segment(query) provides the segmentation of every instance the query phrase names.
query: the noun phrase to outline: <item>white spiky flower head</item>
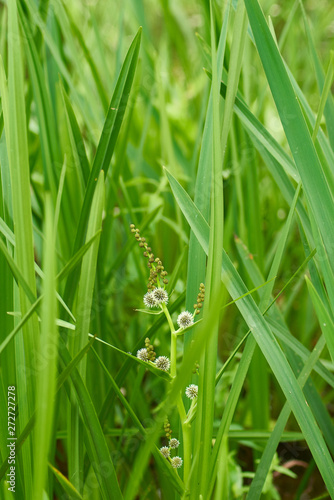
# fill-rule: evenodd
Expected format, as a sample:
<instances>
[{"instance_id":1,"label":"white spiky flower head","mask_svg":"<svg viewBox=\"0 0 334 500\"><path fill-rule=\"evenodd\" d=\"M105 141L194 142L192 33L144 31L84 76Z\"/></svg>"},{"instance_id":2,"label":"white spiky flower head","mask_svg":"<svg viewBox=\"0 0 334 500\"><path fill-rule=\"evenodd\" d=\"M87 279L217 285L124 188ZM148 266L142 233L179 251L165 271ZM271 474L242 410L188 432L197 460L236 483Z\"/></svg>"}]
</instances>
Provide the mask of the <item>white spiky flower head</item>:
<instances>
[{"instance_id":1,"label":"white spiky flower head","mask_svg":"<svg viewBox=\"0 0 334 500\"><path fill-rule=\"evenodd\" d=\"M192 384L188 386L185 391L186 396L190 399L195 399L198 395L198 386L194 384Z\"/></svg>"},{"instance_id":2,"label":"white spiky flower head","mask_svg":"<svg viewBox=\"0 0 334 500\"><path fill-rule=\"evenodd\" d=\"M177 438L173 438L171 439L170 439L169 443L169 447L172 449L177 449L180 444L180 443Z\"/></svg>"},{"instance_id":3,"label":"white spiky flower head","mask_svg":"<svg viewBox=\"0 0 334 500\"><path fill-rule=\"evenodd\" d=\"M144 301L145 306L151 308L157 306L157 302L153 294L153 292L148 292L144 295L143 299L143 303Z\"/></svg>"},{"instance_id":4,"label":"white spiky flower head","mask_svg":"<svg viewBox=\"0 0 334 500\"><path fill-rule=\"evenodd\" d=\"M166 446L162 446L164 447L160 448L160 451L165 458L168 458L170 455L170 449Z\"/></svg>"},{"instance_id":5,"label":"white spiky flower head","mask_svg":"<svg viewBox=\"0 0 334 500\"><path fill-rule=\"evenodd\" d=\"M160 288L155 288L152 293L155 300L157 304L165 303L166 305L168 302L168 295L167 291L163 288L159 287Z\"/></svg>"},{"instance_id":6,"label":"white spiky flower head","mask_svg":"<svg viewBox=\"0 0 334 500\"><path fill-rule=\"evenodd\" d=\"M183 461L181 457L176 456L171 459L171 463L172 467L176 468L180 468L182 465Z\"/></svg>"},{"instance_id":7,"label":"white spiky flower head","mask_svg":"<svg viewBox=\"0 0 334 500\"><path fill-rule=\"evenodd\" d=\"M180 313L177 319L177 323L180 328L182 328L182 329L194 324L193 314L192 314L188 311L184 311Z\"/></svg>"},{"instance_id":8,"label":"white spiky flower head","mask_svg":"<svg viewBox=\"0 0 334 500\"><path fill-rule=\"evenodd\" d=\"M164 371L168 371L170 367L170 361L168 357L164 356L159 356L155 361L156 367Z\"/></svg>"},{"instance_id":9,"label":"white spiky flower head","mask_svg":"<svg viewBox=\"0 0 334 500\"><path fill-rule=\"evenodd\" d=\"M137 356L140 360L148 362L147 361L149 360L148 355L147 349L145 348L143 348L139 350L138 349L136 357Z\"/></svg>"}]
</instances>

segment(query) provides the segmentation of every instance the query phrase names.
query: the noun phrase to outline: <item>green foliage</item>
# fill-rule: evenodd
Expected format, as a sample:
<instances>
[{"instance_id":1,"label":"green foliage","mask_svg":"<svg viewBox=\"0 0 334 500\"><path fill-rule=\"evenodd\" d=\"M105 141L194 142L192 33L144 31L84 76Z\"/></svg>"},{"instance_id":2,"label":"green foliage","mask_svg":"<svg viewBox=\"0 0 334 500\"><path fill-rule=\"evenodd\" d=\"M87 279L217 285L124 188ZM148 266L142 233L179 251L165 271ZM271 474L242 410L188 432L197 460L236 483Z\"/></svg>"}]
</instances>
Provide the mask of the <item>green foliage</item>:
<instances>
[{"instance_id":1,"label":"green foliage","mask_svg":"<svg viewBox=\"0 0 334 500\"><path fill-rule=\"evenodd\" d=\"M331 409L334 387L334 104L331 90L334 71L334 56L330 49L332 3L243 0L186 2L144 0L81 2L19 0L2 2L0 48L0 277L0 500L69 498L96 499L280 499L287 483L293 497L334 498L334 429ZM10 454L7 444L15 415L15 494L9 491ZM7 402L15 391L15 412Z\"/></svg>"}]
</instances>

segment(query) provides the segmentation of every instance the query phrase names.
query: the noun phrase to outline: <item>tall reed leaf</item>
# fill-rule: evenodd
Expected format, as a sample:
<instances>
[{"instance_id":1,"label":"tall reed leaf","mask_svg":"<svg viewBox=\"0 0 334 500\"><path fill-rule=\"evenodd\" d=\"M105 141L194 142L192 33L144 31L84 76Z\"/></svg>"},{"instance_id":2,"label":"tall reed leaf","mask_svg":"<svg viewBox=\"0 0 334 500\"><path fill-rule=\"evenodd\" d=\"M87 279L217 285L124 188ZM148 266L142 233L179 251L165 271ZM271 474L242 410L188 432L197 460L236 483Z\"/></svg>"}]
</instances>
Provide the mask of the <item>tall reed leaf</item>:
<instances>
[{"instance_id":1,"label":"tall reed leaf","mask_svg":"<svg viewBox=\"0 0 334 500\"><path fill-rule=\"evenodd\" d=\"M223 244L223 224L224 216L222 173L222 152L219 115L219 82L217 72L217 65L216 42L212 4L210 1L211 22L212 100L213 111L212 116L213 121L212 154L211 212L210 220L211 224L210 241L206 279L207 298L204 309L204 318L207 318L211 302L220 288L220 274ZM214 415L214 394L216 367L219 319L218 313L213 328L213 332L201 358L202 369L199 378L199 388L198 411L196 423L196 448L197 452L196 461L197 471L193 474L192 489L192 499L195 494L195 483L199 484L199 494L203 495L206 490L206 485L212 436L212 430ZM229 123L228 116L225 123L225 134L227 138Z\"/></svg>"},{"instance_id":2,"label":"tall reed leaf","mask_svg":"<svg viewBox=\"0 0 334 500\"><path fill-rule=\"evenodd\" d=\"M30 177L25 104L23 64L21 45L22 39L18 24L17 2L9 2L8 7L8 88L3 67L1 69L1 90L3 105L7 152L9 161L12 195L14 224L16 237L16 248L15 259L20 270L35 296L36 288L34 269L34 257L30 191ZM37 352L39 327L36 316L34 314L25 324L21 335L16 338L16 350L21 370L17 372L17 393L21 403L21 415L20 422L22 428L28 421L34 406L34 390L35 382L34 377L26 378L26 373L33 369L33 353ZM31 442L28 438L22 450L22 460L25 467L24 484L26 497L32 497ZM29 302L23 289L19 288L19 299L15 303L20 306L22 316L29 310Z\"/></svg>"},{"instance_id":3,"label":"tall reed leaf","mask_svg":"<svg viewBox=\"0 0 334 500\"><path fill-rule=\"evenodd\" d=\"M47 467L49 451L51 447L51 439L54 421L54 403L56 388L56 375L58 356L58 333L56 324L57 312L56 288L55 249L55 237L51 199L50 193L46 199L45 229L44 264L45 273L44 286L44 298L42 303L41 334L40 341L39 362L36 367L37 373L36 425L38 430L35 434L34 451L34 495L37 500L42 499L48 471Z\"/></svg>"},{"instance_id":4,"label":"tall reed leaf","mask_svg":"<svg viewBox=\"0 0 334 500\"><path fill-rule=\"evenodd\" d=\"M321 232L324 243L332 268L334 267L333 240L330 229L334 216L334 201L320 162L315 150L311 137L281 56L264 17L263 13L257 0L245 0L246 7L250 23L258 51L287 139L304 187L307 198Z\"/></svg>"}]
</instances>

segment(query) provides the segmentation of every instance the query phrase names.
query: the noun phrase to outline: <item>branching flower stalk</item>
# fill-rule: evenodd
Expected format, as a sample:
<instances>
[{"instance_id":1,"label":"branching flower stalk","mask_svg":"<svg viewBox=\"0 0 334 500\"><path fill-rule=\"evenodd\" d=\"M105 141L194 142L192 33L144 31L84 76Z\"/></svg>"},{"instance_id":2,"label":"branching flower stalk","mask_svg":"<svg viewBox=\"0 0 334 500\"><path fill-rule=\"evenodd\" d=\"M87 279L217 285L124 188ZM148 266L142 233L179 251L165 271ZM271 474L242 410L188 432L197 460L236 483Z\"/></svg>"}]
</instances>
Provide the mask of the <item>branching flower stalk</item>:
<instances>
[{"instance_id":1,"label":"branching flower stalk","mask_svg":"<svg viewBox=\"0 0 334 500\"><path fill-rule=\"evenodd\" d=\"M156 357L153 346L148 338L145 340L145 348L140 349L137 353L137 357L143 361L153 364L158 368L165 371L169 371L172 378L177 377L177 337L182 334L193 325L195 316L199 314L204 300L205 289L204 284L200 283L200 288L194 308L194 312L184 311L180 313L177 319L178 330L175 327L167 306L168 300L168 294L165 288L168 283L167 274L160 259L155 257L145 238L141 237L138 229L132 223L130 227L140 247L144 249L143 255L148 259L148 266L150 269L150 274L147 286L148 290L143 299L145 306L149 309L159 307L166 317L170 330L171 337L170 360L165 356ZM183 459L180 456L170 457L171 450L178 446L179 441L175 439L171 439L171 432L169 423L165 425L166 438L170 439L168 446L163 446L160 450L163 455L170 463L173 468L178 469L183 465L183 478L186 489L190 473L190 466L192 457L191 442L191 424L194 419L196 414L198 389L197 385L192 384L186 388L186 396L192 400L191 406L187 414L183 401L181 392L177 395L176 405L181 423L182 433L183 450L184 454Z\"/></svg>"}]
</instances>

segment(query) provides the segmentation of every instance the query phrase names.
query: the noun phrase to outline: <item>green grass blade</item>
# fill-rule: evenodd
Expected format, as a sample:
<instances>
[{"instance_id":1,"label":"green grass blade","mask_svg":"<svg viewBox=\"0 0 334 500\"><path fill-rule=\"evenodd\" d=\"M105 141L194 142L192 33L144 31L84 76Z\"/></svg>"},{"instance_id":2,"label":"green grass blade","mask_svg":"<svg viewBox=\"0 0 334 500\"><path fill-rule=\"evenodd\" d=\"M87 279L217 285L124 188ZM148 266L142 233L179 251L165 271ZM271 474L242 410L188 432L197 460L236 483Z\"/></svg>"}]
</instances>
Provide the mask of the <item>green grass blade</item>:
<instances>
[{"instance_id":1,"label":"green grass blade","mask_svg":"<svg viewBox=\"0 0 334 500\"><path fill-rule=\"evenodd\" d=\"M329 491L334 495L334 465L322 436L310 409L291 369L280 347L266 322L259 311L250 295L235 303L247 323L282 389L308 444ZM174 179L173 184L173 191L182 211L196 234L201 233L204 226L204 231L199 237L204 243L203 248L208 252L209 236L209 228L206 222L194 204L189 203L190 199L181 186ZM240 277L226 253L224 253L222 278L232 298L236 298L247 291Z\"/></svg>"},{"instance_id":2,"label":"green grass blade","mask_svg":"<svg viewBox=\"0 0 334 500\"><path fill-rule=\"evenodd\" d=\"M91 207L87 230L86 243L93 239L92 245L88 249L82 259L81 273L78 290L78 306L76 328L77 333L74 338L72 348L73 350L72 355L82 349L83 345L86 343L89 331L90 321L90 313L92 305L94 284L95 282L97 261L102 222L102 213L104 208L105 198L104 173L103 169L99 175ZM85 370L82 366L81 375L85 378Z\"/></svg>"},{"instance_id":3,"label":"green grass blade","mask_svg":"<svg viewBox=\"0 0 334 500\"><path fill-rule=\"evenodd\" d=\"M307 116L308 120L314 129L316 118L312 109L290 70L286 64L286 70L295 92L301 105L303 110L304 116ZM332 149L327 137L322 129L320 127L317 138L321 147L321 149L333 171L334 156L334 152Z\"/></svg>"},{"instance_id":4,"label":"green grass blade","mask_svg":"<svg viewBox=\"0 0 334 500\"><path fill-rule=\"evenodd\" d=\"M89 178L90 170L89 162L88 162L85 145L81 134L77 120L72 107L71 102L65 90L63 85L60 83L61 94L64 106L65 113L66 117L66 121L72 146L72 150L74 155L76 155L77 161L80 166L81 170L81 174L84 181L86 187Z\"/></svg>"},{"instance_id":5,"label":"green grass blade","mask_svg":"<svg viewBox=\"0 0 334 500\"><path fill-rule=\"evenodd\" d=\"M34 495L37 500L42 500L47 476L48 466L48 457L51 444L51 437L53 429L54 405L54 399L56 388L56 375L58 352L58 333L56 324L57 312L56 288L55 273L55 236L53 224L54 223L50 195L46 199L45 232L46 237L44 249L44 267L45 271L44 290L44 297L42 303L41 340L39 354L39 362L35 368L37 373L36 423L38 431L35 435L34 446Z\"/></svg>"},{"instance_id":6,"label":"green grass blade","mask_svg":"<svg viewBox=\"0 0 334 500\"><path fill-rule=\"evenodd\" d=\"M296 167L293 161L270 133L255 116L249 109L239 94L235 99L235 112L247 129L266 149L282 166L288 175L290 175L294 180L299 181L299 175L296 169ZM226 83L222 80L220 92L223 98L226 99ZM207 72L208 76L211 78L210 72Z\"/></svg>"},{"instance_id":7,"label":"green grass blade","mask_svg":"<svg viewBox=\"0 0 334 500\"><path fill-rule=\"evenodd\" d=\"M42 297L39 297L33 304L22 319L21 320L15 327L7 336L3 341L0 346L0 355L6 347L20 330L21 330L22 327L35 311L36 311L40 304Z\"/></svg>"},{"instance_id":8,"label":"green grass blade","mask_svg":"<svg viewBox=\"0 0 334 500\"><path fill-rule=\"evenodd\" d=\"M2 239L0 239L0 250L5 258L17 283L19 284L23 291L25 295L25 301L28 299L31 303L35 301L36 298L23 274L17 265L15 261L11 256L7 248Z\"/></svg>"},{"instance_id":9,"label":"green grass blade","mask_svg":"<svg viewBox=\"0 0 334 500\"><path fill-rule=\"evenodd\" d=\"M205 122L203 131L201 147L196 180L194 201L207 221L209 217L210 203L209 195L211 182L211 169L206 167L212 163L212 149L211 140L213 129L212 89L211 88L206 114ZM186 298L186 309L189 310L196 301L197 291L200 283L204 282L205 276L206 256L201 246L192 231L190 233L188 259L188 272ZM217 52L217 73L221 76L223 65L231 3L229 0L224 13L224 18L219 40ZM191 334L184 339L185 350L191 341ZM208 48L208 52L211 58L210 48ZM196 261L196 266L193 265Z\"/></svg>"},{"instance_id":10,"label":"green grass blade","mask_svg":"<svg viewBox=\"0 0 334 500\"><path fill-rule=\"evenodd\" d=\"M111 459L106 440L97 416L96 411L90 396L77 368L71 372L71 380L80 406L85 434L87 441L89 456L90 460L100 486L100 490L103 500L109 500L111 491L115 500L122 499L122 495L120 490L115 471L114 466ZM72 360L69 353L63 342L60 351L60 355L64 369ZM105 467L108 467L108 475L102 472L106 470Z\"/></svg>"},{"instance_id":11,"label":"green grass blade","mask_svg":"<svg viewBox=\"0 0 334 500\"><path fill-rule=\"evenodd\" d=\"M333 434L333 430L329 415L311 381L308 381L304 390L308 403L311 408L331 450L333 449L334 443L332 438ZM295 372L298 373L302 358L308 370L309 369L310 361L313 355L308 354L305 349L289 332L285 331L286 327L282 326L275 322L275 327L272 332L284 333L284 336L279 336L289 349L287 349L288 359ZM275 439L277 439L276 445L273 445L272 451L272 455L268 458L265 451L266 458L261 457L261 467L264 467L264 478L261 473L262 480L264 480L268 471L269 465L271 462L279 440L279 434L275 434ZM256 268L256 263L252 260L248 259L248 254L246 249L243 253L243 261L248 263L248 267ZM316 357L312 365L312 369L319 370L318 373L323 372L322 364L318 362ZM255 282L263 279L260 272L260 276L257 275L258 271L255 274ZM257 491L261 491L263 484L256 479L256 485L260 487ZM327 382L331 384L331 381L325 376ZM302 356L300 356L300 351L303 347ZM268 318L268 321L271 325L271 319ZM294 345L290 342L293 338ZM278 317L279 322L283 320ZM254 276L254 272L249 274Z\"/></svg>"},{"instance_id":12,"label":"green grass blade","mask_svg":"<svg viewBox=\"0 0 334 500\"><path fill-rule=\"evenodd\" d=\"M155 375L162 378L163 379L170 382L172 377L168 374L170 373L165 372L146 362L141 360L134 355L133 355L122 350L106 342L101 339L97 338L98 341L101 342L116 351L122 355L127 357L127 358L132 360L136 363L141 365L145 368L150 371ZM117 395L118 393L118 387L116 391ZM108 376L110 377L110 373ZM101 359L100 362L102 362ZM90 333L89 336L91 335Z\"/></svg>"},{"instance_id":13,"label":"green grass blade","mask_svg":"<svg viewBox=\"0 0 334 500\"><path fill-rule=\"evenodd\" d=\"M252 410L253 422L253 427L257 428L268 429L269 423L269 401L267 396L269 393L269 380L266 361L257 347L253 355L253 359L251 364L249 374L250 386L250 402ZM274 281L271 281L277 274L281 262L289 231L290 232L292 220L299 195L301 185L299 184L286 221L268 276L269 285L265 288L260 301L259 307L260 311L264 311L269 301L274 285Z\"/></svg>"},{"instance_id":14,"label":"green grass blade","mask_svg":"<svg viewBox=\"0 0 334 500\"><path fill-rule=\"evenodd\" d=\"M37 108L37 115L39 123L40 135L40 145L42 154L45 185L46 190L50 190L55 201L56 197L58 180L55 168L57 162L58 150L56 129L50 99L45 80L42 67L34 41L33 35L29 24L22 10L22 6L18 4L19 15L22 27L27 43L25 46L29 71L30 79L33 88L34 98Z\"/></svg>"},{"instance_id":15,"label":"green grass blade","mask_svg":"<svg viewBox=\"0 0 334 500\"><path fill-rule=\"evenodd\" d=\"M322 95L325 88L325 81L324 72L322 67L314 45L312 34L310 28L303 3L299 0L299 4L302 12L304 22L305 30L315 70L319 91ZM324 110L329 139L332 148L334 151L334 104L333 99L331 94L327 95L325 91L326 97L326 104Z\"/></svg>"},{"instance_id":16,"label":"green grass blade","mask_svg":"<svg viewBox=\"0 0 334 500\"><path fill-rule=\"evenodd\" d=\"M103 170L106 177L110 165L110 161L113 153L125 112L131 88L135 73L139 51L141 35L141 30L140 28L129 49L125 59L114 91L96 152L87 186L78 229L75 249L82 240L84 230L86 225L88 211L89 211L95 187L95 180L98 176L99 172Z\"/></svg>"},{"instance_id":17,"label":"green grass blade","mask_svg":"<svg viewBox=\"0 0 334 500\"><path fill-rule=\"evenodd\" d=\"M270 281L277 275L283 256L284 250L289 232L291 228L292 221L300 192L301 185L300 183L297 187L294 198L291 205L288 216L283 229L277 249L267 279L271 283L265 289L259 306L261 310L267 307L267 304L270 298L274 285L274 281Z\"/></svg>"},{"instance_id":18,"label":"green grass blade","mask_svg":"<svg viewBox=\"0 0 334 500\"><path fill-rule=\"evenodd\" d=\"M49 467L52 472L61 485L63 489L69 498L78 500L82 500L83 498L66 477L57 469L51 464L49 464Z\"/></svg>"},{"instance_id":19,"label":"green grass blade","mask_svg":"<svg viewBox=\"0 0 334 500\"><path fill-rule=\"evenodd\" d=\"M284 343L286 347L292 350L298 357L302 359L305 364L310 354L309 350L295 338L291 334L284 324L279 323L272 318L268 316L267 321L271 328L273 332L280 341ZM319 362L315 366L314 370L332 387L334 386L334 376L323 364Z\"/></svg>"},{"instance_id":20,"label":"green grass blade","mask_svg":"<svg viewBox=\"0 0 334 500\"><path fill-rule=\"evenodd\" d=\"M94 342L95 338L92 338L86 345L75 358L73 358L59 376L57 380L57 385L56 392L60 389L70 375L73 370L86 354ZM17 450L19 450L22 445L33 428L36 422L36 413L35 411L27 424L21 433L18 437L16 443ZM8 455L0 468L0 478L1 480L10 465L8 461Z\"/></svg>"},{"instance_id":21,"label":"green grass blade","mask_svg":"<svg viewBox=\"0 0 334 500\"><path fill-rule=\"evenodd\" d=\"M317 137L320 126L321 119L326 105L328 101L330 91L333 80L334 72L334 52L332 51L326 76L324 83L323 89L320 102L316 121L312 135L312 139L314 142L316 137Z\"/></svg>"},{"instance_id":22,"label":"green grass blade","mask_svg":"<svg viewBox=\"0 0 334 500\"><path fill-rule=\"evenodd\" d=\"M308 288L314 307L316 311L320 326L326 340L326 343L332 360L334 363L334 324L331 316L329 312L321 300L314 286L310 280L306 276L306 281Z\"/></svg>"},{"instance_id":23,"label":"green grass blade","mask_svg":"<svg viewBox=\"0 0 334 500\"><path fill-rule=\"evenodd\" d=\"M334 216L334 202L308 130L288 75L276 44L272 37L269 29L257 0L245 0L246 8L258 51L275 101L289 145L302 181L307 198L321 232L332 266L334 265L333 258L331 253L332 239L329 229Z\"/></svg>"},{"instance_id":24,"label":"green grass blade","mask_svg":"<svg viewBox=\"0 0 334 500\"><path fill-rule=\"evenodd\" d=\"M73 357L82 349L87 341L91 317L91 311L98 253L100 237L98 236L93 243L84 256L82 262L80 278L78 289L78 304L76 330L75 334L71 336L69 345L71 354ZM72 437L69 448L69 478L78 491L82 492L83 479L82 475L83 469L83 451L82 428L79 416L79 409L77 405L72 404L70 411L69 427ZM91 239L101 228L102 222L102 212L104 207L105 197L104 174L103 169L99 176L93 198L88 222L87 233L87 240ZM83 360L78 369L84 381L86 378L86 364Z\"/></svg>"},{"instance_id":25,"label":"green grass blade","mask_svg":"<svg viewBox=\"0 0 334 500\"><path fill-rule=\"evenodd\" d=\"M82 246L80 248L66 264L60 272L58 273L57 278L60 281L70 274L80 262L93 243L101 236L101 230L98 230L92 237L88 239L86 243Z\"/></svg>"},{"instance_id":26,"label":"green grass blade","mask_svg":"<svg viewBox=\"0 0 334 500\"><path fill-rule=\"evenodd\" d=\"M231 92L229 101L230 109L230 114L224 115L223 132L223 145L221 139L219 111L219 81L217 71L217 63L216 42L212 2L210 1L212 81L212 104L213 110L212 117L213 121L212 126L213 131L212 142L212 172L211 195L211 212L210 219L211 223L210 240L210 246L205 283L206 287L206 300L204 306L204 318L207 318L211 303L220 288L220 272L222 259L224 220L223 185L222 180L222 167L223 161L222 148L226 145L233 104L233 94L235 86L235 80L228 88ZM197 456L194 459L197 467L193 476L197 480L192 482L190 487L192 498L199 493L201 496L205 494L207 486L209 460L212 438L212 430L214 415L214 394L218 341L219 315L217 315L210 340L206 345L200 361L201 367L199 378L199 390L196 425L195 452ZM184 482L188 483L188 477L185 470Z\"/></svg>"},{"instance_id":27,"label":"green grass blade","mask_svg":"<svg viewBox=\"0 0 334 500\"><path fill-rule=\"evenodd\" d=\"M108 106L108 98L99 74L95 63L92 55L86 43L85 42L84 37L78 26L75 22L72 16L67 8L65 2L61 6L64 10L69 21L72 30L79 43L85 57L90 68L103 108L106 109ZM61 16L64 17L64 14Z\"/></svg>"},{"instance_id":28,"label":"green grass blade","mask_svg":"<svg viewBox=\"0 0 334 500\"><path fill-rule=\"evenodd\" d=\"M60 374L58 377L57 382L57 391L60 389L70 375L73 370L79 363L84 357L92 346L95 340L94 336L70 362Z\"/></svg>"},{"instance_id":29,"label":"green grass blade","mask_svg":"<svg viewBox=\"0 0 334 500\"><path fill-rule=\"evenodd\" d=\"M97 178L101 170L107 175L111 159L123 119L135 73L136 66L139 52L141 33L141 28L134 39L129 49L125 59L113 94L105 121L88 181L77 230L73 253L77 251L82 244L84 239L89 212L94 193ZM77 272L74 277L69 281L65 298L69 295L73 295L77 284L78 276Z\"/></svg>"},{"instance_id":30,"label":"green grass blade","mask_svg":"<svg viewBox=\"0 0 334 500\"><path fill-rule=\"evenodd\" d=\"M247 500L251 500L260 499L266 478L275 452L280 441L290 414L290 406L286 403L283 408L277 421L274 429L270 436L253 479L247 496ZM298 378L298 382L301 388L304 386L325 345L325 340L322 336L304 365L303 369Z\"/></svg>"},{"instance_id":31,"label":"green grass blade","mask_svg":"<svg viewBox=\"0 0 334 500\"><path fill-rule=\"evenodd\" d=\"M95 124L96 120L95 117L96 109L91 105L90 101L82 101L68 69L62 56L60 49L55 40L51 29L45 22L43 18L40 14L36 5L32 0L25 0L26 7L30 15L29 22L35 24L41 32L46 43L62 76L71 90L73 98L81 112L91 138L95 139ZM76 65L77 53L74 60L74 64Z\"/></svg>"},{"instance_id":32,"label":"green grass blade","mask_svg":"<svg viewBox=\"0 0 334 500\"><path fill-rule=\"evenodd\" d=\"M34 255L30 192L30 176L25 103L23 63L21 44L22 37L19 30L17 6L16 2L9 2L8 10L8 88L2 63L0 73L2 102L6 135L6 142L10 171L14 222L16 238L16 247L15 260L33 294L36 295L36 286L34 270ZM28 422L34 406L34 381L32 377L28 380L24 373L25 368L29 370L33 368L32 355L37 350L39 327L36 316L34 314L23 326L22 335L15 338L16 346L17 362L21 369L17 374L17 394L22 404L20 420L21 429ZM25 468L24 481L25 495L30 498L33 494L31 459L31 441L29 437L23 446L21 458ZM19 290L21 312L23 317L29 309L29 302L21 286ZM18 299L13 306L18 307Z\"/></svg>"}]
</instances>

